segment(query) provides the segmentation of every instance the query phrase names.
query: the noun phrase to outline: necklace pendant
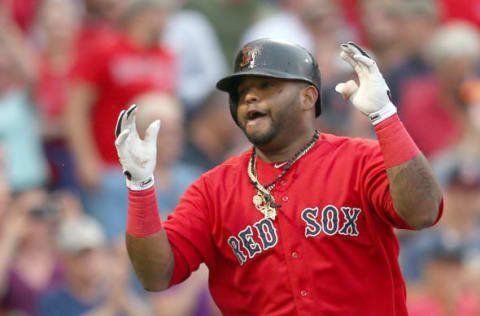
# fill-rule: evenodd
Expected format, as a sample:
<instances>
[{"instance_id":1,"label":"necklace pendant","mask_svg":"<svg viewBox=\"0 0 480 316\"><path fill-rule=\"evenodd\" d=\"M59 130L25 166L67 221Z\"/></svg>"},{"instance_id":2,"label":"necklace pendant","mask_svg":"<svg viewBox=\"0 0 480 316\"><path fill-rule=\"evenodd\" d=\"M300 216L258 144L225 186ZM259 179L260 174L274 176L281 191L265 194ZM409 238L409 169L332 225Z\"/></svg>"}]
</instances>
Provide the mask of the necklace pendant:
<instances>
[{"instance_id":1,"label":"necklace pendant","mask_svg":"<svg viewBox=\"0 0 480 316\"><path fill-rule=\"evenodd\" d=\"M265 203L264 197L258 192L255 196L254 194L252 201L256 208L260 210L260 206Z\"/></svg>"},{"instance_id":2,"label":"necklace pendant","mask_svg":"<svg viewBox=\"0 0 480 316\"><path fill-rule=\"evenodd\" d=\"M252 201L255 207L263 214L264 214L264 218L267 219L275 220L277 214L276 209L270 206L270 203L267 202L261 192L257 192L257 194L253 196Z\"/></svg>"},{"instance_id":3,"label":"necklace pendant","mask_svg":"<svg viewBox=\"0 0 480 316\"><path fill-rule=\"evenodd\" d=\"M268 219L275 220L275 219L277 215L276 209L270 206L267 206L265 209L264 216L265 214L265 219Z\"/></svg>"}]
</instances>

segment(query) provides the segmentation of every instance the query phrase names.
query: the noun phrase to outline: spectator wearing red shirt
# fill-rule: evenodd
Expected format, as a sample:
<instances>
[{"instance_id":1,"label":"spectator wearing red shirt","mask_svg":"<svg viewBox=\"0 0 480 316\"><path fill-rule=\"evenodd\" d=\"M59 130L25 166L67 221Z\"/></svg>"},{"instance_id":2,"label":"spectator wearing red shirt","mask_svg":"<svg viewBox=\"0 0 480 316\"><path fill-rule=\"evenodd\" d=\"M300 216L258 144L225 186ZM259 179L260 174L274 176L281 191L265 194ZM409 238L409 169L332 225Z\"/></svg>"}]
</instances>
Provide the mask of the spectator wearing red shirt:
<instances>
[{"instance_id":1,"label":"spectator wearing red shirt","mask_svg":"<svg viewBox=\"0 0 480 316\"><path fill-rule=\"evenodd\" d=\"M480 55L480 43L478 31L472 25L461 22L453 22L442 27L434 35L427 48L429 58L433 67L433 75L414 79L406 83L401 91L402 105L399 106L404 123L414 140L425 155L430 158L442 152L459 140L463 132L463 127L468 125L466 106L462 104L459 98L460 89L464 81L474 74L476 60Z\"/></svg>"},{"instance_id":2,"label":"spectator wearing red shirt","mask_svg":"<svg viewBox=\"0 0 480 316\"><path fill-rule=\"evenodd\" d=\"M149 91L155 91L171 93L176 89L176 69L173 56L165 47L159 46L159 37L167 17L169 9L165 1L143 0L136 0L126 9L121 18L122 32L115 35L96 39L96 43L78 57L72 72L70 93L66 113L68 139L75 159L77 176L85 192L86 208L104 224L108 235L122 231L125 221L117 216L118 210L125 207L127 201L121 201L124 180L118 177L118 160L114 143L115 137L111 131L115 126L118 113L128 105L136 95ZM110 212L116 215L111 217Z\"/></svg>"},{"instance_id":3,"label":"spectator wearing red shirt","mask_svg":"<svg viewBox=\"0 0 480 316\"><path fill-rule=\"evenodd\" d=\"M35 56L35 67L32 92L41 124L44 149L50 168L50 179L49 183L52 189L64 188L74 190L78 188L74 175L72 158L65 142L65 127L63 114L66 101L69 78L68 78L74 55L76 40L80 25L81 17L78 13L78 6L75 0L64 1L50 0L44 0L38 14L35 32L38 49L31 54Z\"/></svg>"},{"instance_id":4,"label":"spectator wearing red shirt","mask_svg":"<svg viewBox=\"0 0 480 316\"><path fill-rule=\"evenodd\" d=\"M81 28L77 37L77 53L87 52L96 45L98 39L104 39L114 33L118 26L117 23L123 11L126 10L126 5L129 1L119 0L84 0L85 12L83 19Z\"/></svg>"}]
</instances>

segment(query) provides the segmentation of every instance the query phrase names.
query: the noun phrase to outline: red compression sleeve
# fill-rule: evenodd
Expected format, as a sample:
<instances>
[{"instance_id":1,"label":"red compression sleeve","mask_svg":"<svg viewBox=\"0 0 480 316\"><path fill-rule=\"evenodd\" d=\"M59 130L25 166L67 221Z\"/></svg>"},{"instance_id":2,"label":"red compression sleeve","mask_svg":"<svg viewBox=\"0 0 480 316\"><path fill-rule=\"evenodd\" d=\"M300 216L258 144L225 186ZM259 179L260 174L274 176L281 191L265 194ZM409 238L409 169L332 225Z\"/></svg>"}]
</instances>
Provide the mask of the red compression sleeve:
<instances>
[{"instance_id":1,"label":"red compression sleeve","mask_svg":"<svg viewBox=\"0 0 480 316\"><path fill-rule=\"evenodd\" d=\"M393 167L402 164L418 155L420 151L410 136L397 115L394 115L374 126L385 163L386 168Z\"/></svg>"},{"instance_id":2,"label":"red compression sleeve","mask_svg":"<svg viewBox=\"0 0 480 316\"><path fill-rule=\"evenodd\" d=\"M160 231L162 227L157 202L155 187L153 186L148 189L140 191L129 190L129 198L127 224L127 233L134 237L140 238L152 235Z\"/></svg>"}]
</instances>

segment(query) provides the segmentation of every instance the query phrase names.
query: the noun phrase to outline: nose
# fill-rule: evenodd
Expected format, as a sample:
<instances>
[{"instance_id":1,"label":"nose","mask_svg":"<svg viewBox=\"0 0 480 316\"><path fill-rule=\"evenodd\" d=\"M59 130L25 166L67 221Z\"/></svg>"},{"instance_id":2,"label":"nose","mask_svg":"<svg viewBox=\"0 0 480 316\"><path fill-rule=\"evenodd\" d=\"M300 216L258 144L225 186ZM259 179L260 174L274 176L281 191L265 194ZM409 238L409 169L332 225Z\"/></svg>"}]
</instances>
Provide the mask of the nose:
<instances>
[{"instance_id":1,"label":"nose","mask_svg":"<svg viewBox=\"0 0 480 316\"><path fill-rule=\"evenodd\" d=\"M255 103L259 101L259 93L258 89L254 87L250 87L245 94L245 101L248 105L249 104Z\"/></svg>"}]
</instances>

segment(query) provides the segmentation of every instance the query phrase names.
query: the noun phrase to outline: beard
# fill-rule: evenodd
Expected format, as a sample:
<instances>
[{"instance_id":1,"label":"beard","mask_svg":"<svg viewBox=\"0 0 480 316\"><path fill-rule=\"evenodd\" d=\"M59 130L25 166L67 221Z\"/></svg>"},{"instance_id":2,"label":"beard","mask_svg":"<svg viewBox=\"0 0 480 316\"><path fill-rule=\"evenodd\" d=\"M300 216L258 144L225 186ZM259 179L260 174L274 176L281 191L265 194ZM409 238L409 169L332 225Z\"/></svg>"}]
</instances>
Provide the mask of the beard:
<instances>
[{"instance_id":1,"label":"beard","mask_svg":"<svg viewBox=\"0 0 480 316\"><path fill-rule=\"evenodd\" d=\"M252 144L256 146L263 145L270 143L277 135L279 131L280 127L271 117L271 123L267 130L262 132L250 133L247 132L245 127L243 126L241 127L244 133L248 139Z\"/></svg>"}]
</instances>

